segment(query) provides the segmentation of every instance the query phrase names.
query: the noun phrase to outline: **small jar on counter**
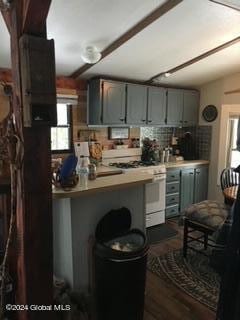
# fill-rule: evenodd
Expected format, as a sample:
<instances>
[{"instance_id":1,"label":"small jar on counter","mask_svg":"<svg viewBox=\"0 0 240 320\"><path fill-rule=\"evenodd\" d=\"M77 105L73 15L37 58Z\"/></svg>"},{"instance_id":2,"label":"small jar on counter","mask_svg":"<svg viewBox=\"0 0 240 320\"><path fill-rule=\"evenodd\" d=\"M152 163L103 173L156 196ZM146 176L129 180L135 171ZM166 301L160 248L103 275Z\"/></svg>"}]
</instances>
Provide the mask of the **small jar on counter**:
<instances>
[{"instance_id":1,"label":"small jar on counter","mask_svg":"<svg viewBox=\"0 0 240 320\"><path fill-rule=\"evenodd\" d=\"M88 177L89 180L95 180L97 176L96 165L94 164L89 164L88 167L89 170Z\"/></svg>"}]
</instances>

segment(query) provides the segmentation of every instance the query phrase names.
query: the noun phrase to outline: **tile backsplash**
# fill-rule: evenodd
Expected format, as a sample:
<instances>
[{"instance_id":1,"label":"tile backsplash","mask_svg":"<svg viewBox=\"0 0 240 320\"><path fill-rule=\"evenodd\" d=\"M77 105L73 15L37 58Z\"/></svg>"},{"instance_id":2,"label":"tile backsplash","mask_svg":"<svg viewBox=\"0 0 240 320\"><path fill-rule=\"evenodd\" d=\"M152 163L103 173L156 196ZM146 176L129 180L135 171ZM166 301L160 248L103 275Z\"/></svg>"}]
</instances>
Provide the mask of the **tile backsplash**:
<instances>
[{"instance_id":1,"label":"tile backsplash","mask_svg":"<svg viewBox=\"0 0 240 320\"><path fill-rule=\"evenodd\" d=\"M161 148L171 145L171 139L174 133L174 135L179 138L182 137L185 132L191 132L193 137L196 142L197 153L198 153L200 159L206 160L210 160L211 144L212 126L198 126L196 127L175 128L171 127L142 127L140 132L141 140L145 137L149 137L152 141L153 139L157 140Z\"/></svg>"}]
</instances>

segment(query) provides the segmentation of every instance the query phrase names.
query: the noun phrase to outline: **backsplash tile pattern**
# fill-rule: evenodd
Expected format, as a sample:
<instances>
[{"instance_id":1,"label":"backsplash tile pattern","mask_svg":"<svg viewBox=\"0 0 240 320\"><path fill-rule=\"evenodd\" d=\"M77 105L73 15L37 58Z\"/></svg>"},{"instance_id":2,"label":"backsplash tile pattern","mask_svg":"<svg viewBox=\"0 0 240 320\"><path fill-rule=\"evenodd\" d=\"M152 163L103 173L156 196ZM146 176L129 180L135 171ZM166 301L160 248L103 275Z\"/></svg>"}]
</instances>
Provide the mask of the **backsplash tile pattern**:
<instances>
[{"instance_id":1,"label":"backsplash tile pattern","mask_svg":"<svg viewBox=\"0 0 240 320\"><path fill-rule=\"evenodd\" d=\"M163 148L171 144L171 139L174 133L174 135L179 138L182 137L185 132L191 132L193 137L196 142L197 152L200 159L206 160L210 160L211 145L211 141L212 127L210 126L200 126L196 127L175 128L171 127L141 127L141 139L148 136L151 140L156 139L158 142L161 148Z\"/></svg>"}]
</instances>

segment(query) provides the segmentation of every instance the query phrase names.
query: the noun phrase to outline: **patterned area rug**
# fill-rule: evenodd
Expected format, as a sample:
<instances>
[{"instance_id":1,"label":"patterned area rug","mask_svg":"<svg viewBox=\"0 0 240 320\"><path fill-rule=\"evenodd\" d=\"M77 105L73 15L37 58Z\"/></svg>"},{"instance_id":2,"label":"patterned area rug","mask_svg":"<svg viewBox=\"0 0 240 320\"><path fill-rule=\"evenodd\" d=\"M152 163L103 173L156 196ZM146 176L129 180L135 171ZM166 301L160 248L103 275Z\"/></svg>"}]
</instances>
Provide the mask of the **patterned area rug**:
<instances>
[{"instance_id":1,"label":"patterned area rug","mask_svg":"<svg viewBox=\"0 0 240 320\"><path fill-rule=\"evenodd\" d=\"M182 250L177 250L158 257L150 257L148 264L148 269L155 274L162 278L163 277L173 283L190 296L211 309L211 310L216 311L218 299L220 283L220 277L209 265L208 258L191 250L188 251L188 260L183 259Z\"/></svg>"}]
</instances>

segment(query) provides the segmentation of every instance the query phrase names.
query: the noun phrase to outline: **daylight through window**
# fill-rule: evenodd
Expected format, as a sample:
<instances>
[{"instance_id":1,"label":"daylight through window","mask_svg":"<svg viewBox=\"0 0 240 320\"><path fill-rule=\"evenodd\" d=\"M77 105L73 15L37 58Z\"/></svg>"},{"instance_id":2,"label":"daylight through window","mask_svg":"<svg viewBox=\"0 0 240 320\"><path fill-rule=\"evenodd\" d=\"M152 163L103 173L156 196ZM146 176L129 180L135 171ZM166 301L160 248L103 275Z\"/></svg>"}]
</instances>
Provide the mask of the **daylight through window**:
<instances>
[{"instance_id":1,"label":"daylight through window","mask_svg":"<svg viewBox=\"0 0 240 320\"><path fill-rule=\"evenodd\" d=\"M71 147L71 106L67 104L59 103L57 105L57 127L52 127L51 130L51 148L53 152L66 152L70 151Z\"/></svg>"}]
</instances>

